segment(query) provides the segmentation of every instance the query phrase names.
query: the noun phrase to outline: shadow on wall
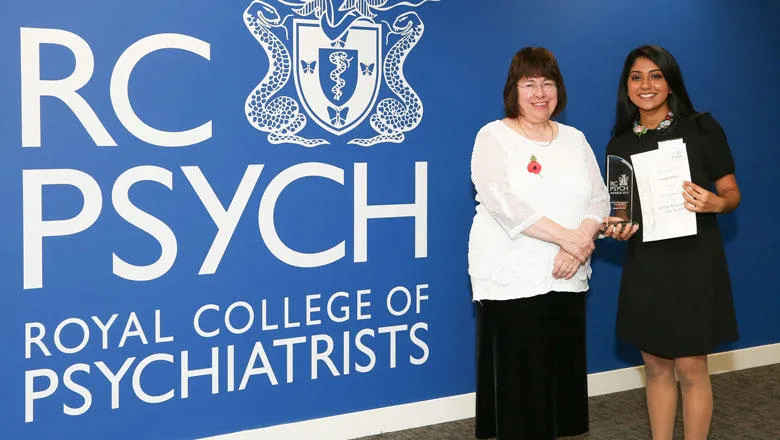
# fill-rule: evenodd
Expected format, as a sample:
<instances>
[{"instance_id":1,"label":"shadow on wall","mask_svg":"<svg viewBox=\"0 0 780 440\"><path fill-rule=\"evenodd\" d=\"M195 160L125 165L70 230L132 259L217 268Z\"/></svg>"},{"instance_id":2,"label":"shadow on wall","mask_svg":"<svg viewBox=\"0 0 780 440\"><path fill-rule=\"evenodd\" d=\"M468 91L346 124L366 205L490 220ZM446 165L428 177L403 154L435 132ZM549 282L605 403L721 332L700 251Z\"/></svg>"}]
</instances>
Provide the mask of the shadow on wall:
<instances>
[{"instance_id":1,"label":"shadow on wall","mask_svg":"<svg viewBox=\"0 0 780 440\"><path fill-rule=\"evenodd\" d=\"M737 216L733 214L719 215L718 218L718 224L719 224L724 244L728 244L736 238L738 231L738 220Z\"/></svg>"},{"instance_id":2,"label":"shadow on wall","mask_svg":"<svg viewBox=\"0 0 780 440\"><path fill-rule=\"evenodd\" d=\"M600 261L615 267L620 271L625 257L627 243L609 239L600 240L593 255L593 259ZM623 342L616 338L613 347L613 353L615 357L631 365L641 365L643 362L639 350L632 345Z\"/></svg>"},{"instance_id":3,"label":"shadow on wall","mask_svg":"<svg viewBox=\"0 0 780 440\"><path fill-rule=\"evenodd\" d=\"M611 239L603 239L598 241L597 245L592 258L595 261L601 261L606 263L611 266L621 268L622 266L626 250L626 243Z\"/></svg>"}]
</instances>

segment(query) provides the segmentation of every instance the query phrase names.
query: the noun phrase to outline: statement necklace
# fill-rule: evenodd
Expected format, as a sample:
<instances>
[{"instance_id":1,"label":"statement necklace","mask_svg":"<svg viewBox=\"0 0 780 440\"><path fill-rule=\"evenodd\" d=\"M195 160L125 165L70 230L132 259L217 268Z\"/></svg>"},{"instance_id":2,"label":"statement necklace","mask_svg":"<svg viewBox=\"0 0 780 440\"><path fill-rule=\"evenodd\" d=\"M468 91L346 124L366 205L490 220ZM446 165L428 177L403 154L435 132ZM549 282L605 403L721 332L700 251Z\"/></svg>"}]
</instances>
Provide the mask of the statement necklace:
<instances>
[{"instance_id":1,"label":"statement necklace","mask_svg":"<svg viewBox=\"0 0 780 440\"><path fill-rule=\"evenodd\" d=\"M673 112L669 111L663 120L662 119L656 128L656 130L664 129L670 126L673 120ZM639 123L639 117L633 123L633 133L640 137L647 133L648 128L644 126Z\"/></svg>"}]
</instances>

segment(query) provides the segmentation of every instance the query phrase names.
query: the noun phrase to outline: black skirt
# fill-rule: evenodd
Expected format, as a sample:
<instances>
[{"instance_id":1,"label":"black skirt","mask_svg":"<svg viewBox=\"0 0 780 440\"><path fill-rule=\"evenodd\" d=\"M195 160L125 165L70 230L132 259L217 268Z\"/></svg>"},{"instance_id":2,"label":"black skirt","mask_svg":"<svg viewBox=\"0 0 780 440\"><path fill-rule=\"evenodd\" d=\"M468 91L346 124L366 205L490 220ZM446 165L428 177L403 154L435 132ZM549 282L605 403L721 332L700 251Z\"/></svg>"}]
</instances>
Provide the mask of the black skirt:
<instances>
[{"instance_id":1,"label":"black skirt","mask_svg":"<svg viewBox=\"0 0 780 440\"><path fill-rule=\"evenodd\" d=\"M483 301L477 305L477 387L475 433L477 438L495 437L499 440L553 440L560 436L578 435L588 431L588 415L585 328L585 293L551 292L546 294L527 298L502 301Z\"/></svg>"}]
</instances>

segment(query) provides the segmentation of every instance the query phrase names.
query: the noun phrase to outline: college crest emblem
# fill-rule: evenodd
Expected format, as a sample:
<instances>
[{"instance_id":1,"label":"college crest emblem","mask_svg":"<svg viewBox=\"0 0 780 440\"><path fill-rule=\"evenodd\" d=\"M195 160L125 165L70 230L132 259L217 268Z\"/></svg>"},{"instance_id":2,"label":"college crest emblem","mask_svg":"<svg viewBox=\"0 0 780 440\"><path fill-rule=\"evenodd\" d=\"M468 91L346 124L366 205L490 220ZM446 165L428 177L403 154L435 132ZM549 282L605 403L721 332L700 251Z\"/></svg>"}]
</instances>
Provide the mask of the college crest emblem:
<instances>
[{"instance_id":1,"label":"college crest emblem","mask_svg":"<svg viewBox=\"0 0 780 440\"><path fill-rule=\"evenodd\" d=\"M347 143L364 146L390 142L402 143L406 134L418 126L423 116L422 101L404 76L403 67L407 56L423 36L424 24L416 12L402 9L415 8L430 0L270 0L252 2L243 14L247 28L265 51L269 65L268 71L246 99L245 110L249 123L258 130L267 134L268 142L275 144L288 143L311 147L330 143L326 138L306 137L302 131L311 120L320 128L336 136L345 135L367 120L374 132L372 136L363 138L353 137ZM292 76L296 89L285 88Z\"/></svg>"}]
</instances>

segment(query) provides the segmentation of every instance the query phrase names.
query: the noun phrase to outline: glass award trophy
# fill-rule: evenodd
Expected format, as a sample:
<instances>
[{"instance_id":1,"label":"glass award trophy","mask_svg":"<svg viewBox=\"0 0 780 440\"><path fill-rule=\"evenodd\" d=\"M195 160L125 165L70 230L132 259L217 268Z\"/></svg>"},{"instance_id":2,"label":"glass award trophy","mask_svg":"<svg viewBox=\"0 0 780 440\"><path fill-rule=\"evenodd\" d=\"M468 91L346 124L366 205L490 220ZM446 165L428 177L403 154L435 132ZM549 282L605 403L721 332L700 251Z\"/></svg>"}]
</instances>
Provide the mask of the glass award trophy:
<instances>
[{"instance_id":1,"label":"glass award trophy","mask_svg":"<svg viewBox=\"0 0 780 440\"><path fill-rule=\"evenodd\" d=\"M622 219L616 224L629 224L633 223L632 213L634 180L633 168L629 162L619 156L611 155L607 155L607 169L606 173L607 187L610 199L610 216Z\"/></svg>"}]
</instances>

